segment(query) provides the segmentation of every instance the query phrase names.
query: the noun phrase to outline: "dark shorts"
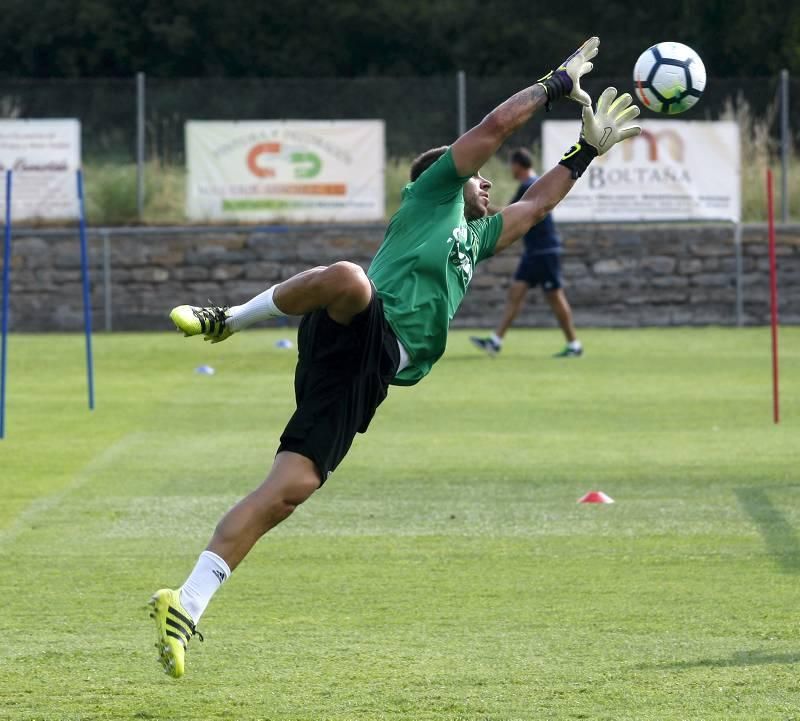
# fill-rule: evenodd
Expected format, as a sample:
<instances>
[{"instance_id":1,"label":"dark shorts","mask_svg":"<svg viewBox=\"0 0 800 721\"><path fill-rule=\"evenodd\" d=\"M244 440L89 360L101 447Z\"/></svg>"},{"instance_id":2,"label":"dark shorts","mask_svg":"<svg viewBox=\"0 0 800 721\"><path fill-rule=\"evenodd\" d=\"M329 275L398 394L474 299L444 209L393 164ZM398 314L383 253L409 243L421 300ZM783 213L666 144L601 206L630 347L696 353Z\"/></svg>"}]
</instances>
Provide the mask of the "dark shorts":
<instances>
[{"instance_id":1,"label":"dark shorts","mask_svg":"<svg viewBox=\"0 0 800 721\"><path fill-rule=\"evenodd\" d=\"M539 255L531 255L524 253L518 267L513 280L525 282L531 287L540 285L545 292L553 291L562 288L560 253L547 253Z\"/></svg>"},{"instance_id":2,"label":"dark shorts","mask_svg":"<svg viewBox=\"0 0 800 721\"><path fill-rule=\"evenodd\" d=\"M315 462L323 483L348 452L356 433L365 432L377 408L387 395L389 384L396 372L400 359L397 339L385 318L382 303L373 286L373 296L368 307L346 326L337 323L322 309L303 316L298 331L298 361L295 374L295 392L297 408L282 434L278 451L293 451Z\"/></svg>"}]
</instances>

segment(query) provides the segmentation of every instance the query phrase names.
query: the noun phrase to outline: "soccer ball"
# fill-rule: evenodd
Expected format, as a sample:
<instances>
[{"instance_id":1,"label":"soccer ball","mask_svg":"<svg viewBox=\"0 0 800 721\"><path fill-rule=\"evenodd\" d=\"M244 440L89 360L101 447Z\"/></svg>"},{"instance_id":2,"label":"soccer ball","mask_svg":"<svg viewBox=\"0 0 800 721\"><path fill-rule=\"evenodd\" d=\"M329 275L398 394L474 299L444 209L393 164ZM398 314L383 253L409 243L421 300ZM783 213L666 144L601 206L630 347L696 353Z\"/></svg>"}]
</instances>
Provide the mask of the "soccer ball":
<instances>
[{"instance_id":1,"label":"soccer ball","mask_svg":"<svg viewBox=\"0 0 800 721\"><path fill-rule=\"evenodd\" d=\"M633 75L636 95L643 105L654 112L666 114L677 114L686 111L700 99L706 85L706 71L702 61L695 51L683 44L674 42L663 42L651 47L641 54L635 65Z\"/></svg>"}]
</instances>

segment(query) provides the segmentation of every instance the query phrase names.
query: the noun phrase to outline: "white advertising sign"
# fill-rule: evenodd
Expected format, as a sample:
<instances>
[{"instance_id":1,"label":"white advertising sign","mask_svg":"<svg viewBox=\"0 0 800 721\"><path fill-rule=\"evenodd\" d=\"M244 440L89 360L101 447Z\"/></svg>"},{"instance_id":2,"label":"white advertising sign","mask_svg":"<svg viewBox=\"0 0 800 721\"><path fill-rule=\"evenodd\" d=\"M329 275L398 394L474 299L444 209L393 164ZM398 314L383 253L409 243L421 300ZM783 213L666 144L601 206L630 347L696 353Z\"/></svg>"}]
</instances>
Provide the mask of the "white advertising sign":
<instances>
[{"instance_id":1,"label":"white advertising sign","mask_svg":"<svg viewBox=\"0 0 800 721\"><path fill-rule=\"evenodd\" d=\"M382 220L384 215L384 165L385 159L384 122L371 121L263 121L229 122L192 121L186 123L187 176L187 215L191 220L266 221L282 220L299 221L353 221Z\"/></svg>"},{"instance_id":2,"label":"white advertising sign","mask_svg":"<svg viewBox=\"0 0 800 721\"><path fill-rule=\"evenodd\" d=\"M80 168L81 158L80 135L80 122L73 119L56 120L0 120L0 169L2 173L0 180L0 218L5 218L6 190L6 171L12 170L12 220L57 220L77 218L79 214L76 171Z\"/></svg>"},{"instance_id":3,"label":"white advertising sign","mask_svg":"<svg viewBox=\"0 0 800 721\"><path fill-rule=\"evenodd\" d=\"M554 219L566 221L615 221L740 220L741 212L740 142L737 123L730 121L713 122L668 120L643 120L637 119L643 130L640 136L620 143L606 154L595 159L567 196L554 211ZM557 164L562 154L576 141L581 123L569 121L544 121L543 126L543 157L545 170Z\"/></svg>"}]
</instances>

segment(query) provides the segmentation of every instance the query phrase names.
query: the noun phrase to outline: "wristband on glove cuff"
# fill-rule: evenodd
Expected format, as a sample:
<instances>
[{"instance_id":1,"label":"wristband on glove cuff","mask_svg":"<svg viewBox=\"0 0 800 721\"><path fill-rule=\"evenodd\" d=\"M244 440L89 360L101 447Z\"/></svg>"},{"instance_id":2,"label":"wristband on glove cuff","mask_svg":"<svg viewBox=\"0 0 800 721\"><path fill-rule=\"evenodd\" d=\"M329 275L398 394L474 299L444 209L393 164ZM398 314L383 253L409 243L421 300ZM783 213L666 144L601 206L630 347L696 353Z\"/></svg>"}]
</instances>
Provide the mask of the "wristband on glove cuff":
<instances>
[{"instance_id":1,"label":"wristband on glove cuff","mask_svg":"<svg viewBox=\"0 0 800 721\"><path fill-rule=\"evenodd\" d=\"M547 101L545 107L546 111L550 112L552 102L559 99L565 95L567 95L573 90L573 84L572 80L565 70L552 71L552 72L540 80L538 84L542 85L547 95Z\"/></svg>"},{"instance_id":2,"label":"wristband on glove cuff","mask_svg":"<svg viewBox=\"0 0 800 721\"><path fill-rule=\"evenodd\" d=\"M598 150L588 143L582 136L578 142L569 149L558 163L571 171L572 178L576 180L585 172L591 162L598 154Z\"/></svg>"}]
</instances>

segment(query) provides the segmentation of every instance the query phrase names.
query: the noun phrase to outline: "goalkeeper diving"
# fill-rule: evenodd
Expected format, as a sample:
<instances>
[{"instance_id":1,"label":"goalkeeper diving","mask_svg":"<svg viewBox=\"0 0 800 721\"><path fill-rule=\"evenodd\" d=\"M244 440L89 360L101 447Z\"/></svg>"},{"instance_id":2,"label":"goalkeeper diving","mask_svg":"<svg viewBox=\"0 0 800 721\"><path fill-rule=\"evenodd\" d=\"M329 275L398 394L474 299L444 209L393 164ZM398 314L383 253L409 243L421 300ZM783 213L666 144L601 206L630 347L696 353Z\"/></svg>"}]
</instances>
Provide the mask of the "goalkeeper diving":
<instances>
[{"instance_id":1,"label":"goalkeeper diving","mask_svg":"<svg viewBox=\"0 0 800 721\"><path fill-rule=\"evenodd\" d=\"M184 675L185 651L211 598L263 535L283 521L324 483L346 455L357 433L364 433L391 386L411 386L422 380L445 351L449 324L463 301L476 264L511 246L563 199L592 161L641 129L628 124L640 113L629 95L607 87L593 110L590 96L581 88L581 78L592 69L600 41L594 36L551 72L503 102L449 146L430 149L414 160L399 210L390 220L384 239L368 270L347 261L311 268L269 288L243 304L230 307L177 306L170 314L174 324L188 336L199 335L217 343L257 322L281 316L301 316L298 332L298 361L294 378L296 409L280 437L275 457L264 481L224 515L183 586L158 590L150 599L151 613L156 625L158 657L165 671L174 678ZM488 215L491 182L480 174L481 168L516 130L543 108L565 100L581 105L582 128L572 148L517 201L497 214Z\"/></svg>"}]
</instances>

